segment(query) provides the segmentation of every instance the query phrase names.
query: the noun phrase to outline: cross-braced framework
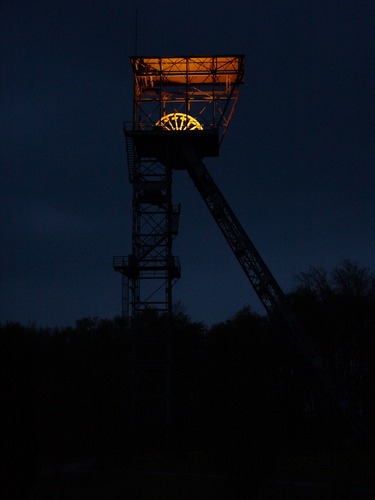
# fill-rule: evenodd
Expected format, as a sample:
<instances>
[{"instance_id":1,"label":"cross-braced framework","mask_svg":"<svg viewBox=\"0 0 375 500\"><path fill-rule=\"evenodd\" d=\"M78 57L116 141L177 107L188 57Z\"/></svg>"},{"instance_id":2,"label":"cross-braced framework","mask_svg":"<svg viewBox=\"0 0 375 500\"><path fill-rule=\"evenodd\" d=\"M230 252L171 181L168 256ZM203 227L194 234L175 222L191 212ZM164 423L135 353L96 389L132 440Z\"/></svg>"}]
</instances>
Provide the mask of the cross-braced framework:
<instances>
[{"instance_id":1,"label":"cross-braced framework","mask_svg":"<svg viewBox=\"0 0 375 500\"><path fill-rule=\"evenodd\" d=\"M244 55L223 56L143 57L130 57L134 78L133 122L124 126L127 147L129 179L133 186L133 213L132 254L126 257L114 257L114 268L124 275L123 314L134 319L143 310L152 309L171 315L172 305L172 287L181 274L178 260L172 253L172 243L178 229L179 207L172 204L172 168L186 168L186 158L181 154L184 144L192 145L200 158L218 155L220 142L225 133L238 99L239 85L244 81Z\"/></svg>"},{"instance_id":2,"label":"cross-braced framework","mask_svg":"<svg viewBox=\"0 0 375 500\"><path fill-rule=\"evenodd\" d=\"M129 319L131 344L130 411L130 426L135 436L139 433L146 434L151 443L163 427L168 442L171 418L170 397L171 386L170 365L172 318L172 291L174 285L180 277L179 259L172 254L172 243L178 231L180 207L172 203L172 168L187 168L187 159L182 152L186 145L192 145L199 158L218 155L220 142L226 130L238 98L238 84L243 82L243 56L227 56L189 57L131 57L134 75L134 111L132 123L124 125L127 149L129 180L133 186L132 253L124 257L114 257L114 268L123 275L123 315ZM160 424L158 433L152 430L152 422L156 419ZM146 418L151 411L153 418Z\"/></svg>"},{"instance_id":3,"label":"cross-braced framework","mask_svg":"<svg viewBox=\"0 0 375 500\"><path fill-rule=\"evenodd\" d=\"M172 313L172 288L180 276L180 267L178 259L172 255L173 238L177 235L180 207L172 203L172 170L154 158L139 154L134 139L125 129L128 157L129 179L133 186L132 253L125 257L114 257L114 268L123 274L123 316L129 319L130 345L130 366L131 372L128 389L127 422L130 433L129 439L134 439L137 447L140 438L153 447L170 446L170 423L171 419L170 402L170 353Z\"/></svg>"},{"instance_id":4,"label":"cross-braced framework","mask_svg":"<svg viewBox=\"0 0 375 500\"><path fill-rule=\"evenodd\" d=\"M159 124L162 116L179 114L192 117L199 122L203 130L218 130L221 142L232 116L239 94L239 84L243 83L244 77L244 55L232 55L230 56L214 56L154 57L131 57L134 75L134 111L133 122L135 127L142 130L151 129Z\"/></svg>"},{"instance_id":5,"label":"cross-braced framework","mask_svg":"<svg viewBox=\"0 0 375 500\"><path fill-rule=\"evenodd\" d=\"M179 205L172 205L171 187L172 179L171 170L155 160L146 158L141 160L137 158L129 163L133 188L133 219L132 242L132 254L125 257L114 257L114 268L124 274L129 280L124 282L124 297L129 298L129 303L123 302L123 315L135 319L143 311L150 309L166 315L171 314L172 306L172 287L180 276L180 265L178 259L172 255L172 242L178 231L178 224L180 209Z\"/></svg>"},{"instance_id":6,"label":"cross-braced framework","mask_svg":"<svg viewBox=\"0 0 375 500\"><path fill-rule=\"evenodd\" d=\"M334 403L343 423L359 438L361 431L352 409L348 407L345 393L314 339L298 326L289 308L287 300L278 284L203 163L204 156L217 156L220 143L227 128L238 98L238 87L244 76L244 56L226 56L188 57L131 57L134 74L134 108L133 123L125 131L128 155L129 179L133 186L133 217L132 254L128 257L114 257L114 267L129 280L131 318L138 329L137 334L142 334L142 321L147 317L140 314L149 310L171 319L173 283L181 276L178 261L172 254L172 242L177 233L179 207L172 205L172 168L186 169L246 275L269 315L283 325L286 338L304 357L312 369L311 380L320 385L326 398ZM170 413L170 383L168 345L171 330L166 327L164 357L157 358L154 347L152 360L145 366L147 346L155 345L149 340L133 343L134 367L146 380L160 380L158 387L165 396L164 416L167 430ZM134 394L142 393L138 389L141 378L133 377ZM156 392L151 389L149 398L143 401L143 408L150 408L151 395ZM134 421L140 421L143 413L133 412ZM160 370L150 375L150 369L156 364ZM141 409L142 403L135 395L134 400Z\"/></svg>"}]
</instances>

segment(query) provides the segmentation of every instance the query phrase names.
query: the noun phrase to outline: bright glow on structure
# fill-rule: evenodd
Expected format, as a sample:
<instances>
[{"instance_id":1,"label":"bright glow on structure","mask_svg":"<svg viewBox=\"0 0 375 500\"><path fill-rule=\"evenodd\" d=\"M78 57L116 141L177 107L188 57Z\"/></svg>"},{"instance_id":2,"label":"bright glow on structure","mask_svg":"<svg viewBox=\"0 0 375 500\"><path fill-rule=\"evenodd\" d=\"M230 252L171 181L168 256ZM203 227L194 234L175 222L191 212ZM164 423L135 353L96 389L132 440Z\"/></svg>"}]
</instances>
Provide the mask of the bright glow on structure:
<instances>
[{"instance_id":1,"label":"bright glow on structure","mask_svg":"<svg viewBox=\"0 0 375 500\"><path fill-rule=\"evenodd\" d=\"M172 131L185 130L203 130L202 125L193 117L187 114L183 113L179 113L175 112L163 116L156 124L156 126L159 126L166 130Z\"/></svg>"},{"instance_id":2,"label":"bright glow on structure","mask_svg":"<svg viewBox=\"0 0 375 500\"><path fill-rule=\"evenodd\" d=\"M161 78L164 86L184 85L188 84L199 85L218 85L222 84L229 86L237 83L243 83L244 73L244 60L243 56L234 55L236 56L210 56L162 57L131 57L137 84L140 88L152 88L158 86Z\"/></svg>"},{"instance_id":3,"label":"bright glow on structure","mask_svg":"<svg viewBox=\"0 0 375 500\"><path fill-rule=\"evenodd\" d=\"M134 56L130 58L133 70L134 86L133 130L151 132L156 126L168 130L203 130L207 132L214 131L218 133L220 143L225 133L234 111L239 95L239 87L244 81L244 55L217 55L215 56L149 57Z\"/></svg>"}]
</instances>

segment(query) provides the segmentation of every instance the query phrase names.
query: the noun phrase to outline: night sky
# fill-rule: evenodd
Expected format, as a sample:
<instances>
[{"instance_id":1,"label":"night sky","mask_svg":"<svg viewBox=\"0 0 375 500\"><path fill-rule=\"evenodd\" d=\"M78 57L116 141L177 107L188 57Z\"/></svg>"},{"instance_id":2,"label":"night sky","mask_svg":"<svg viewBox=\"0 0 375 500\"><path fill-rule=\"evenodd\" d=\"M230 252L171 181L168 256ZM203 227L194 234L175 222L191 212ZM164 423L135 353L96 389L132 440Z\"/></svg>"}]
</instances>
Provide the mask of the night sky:
<instances>
[{"instance_id":1,"label":"night sky","mask_svg":"<svg viewBox=\"0 0 375 500\"><path fill-rule=\"evenodd\" d=\"M267 0L227 2L192 0L188 2L156 1L2 0L1 5L1 172L1 323L9 320L40 325L67 325L84 316L110 318L121 313L121 276L112 270L112 256L131 253L131 187L128 182L126 152L121 122L132 120L132 75L128 56L135 52L135 12L138 7L138 55L179 55L246 54L245 84L241 87L240 100L218 157L205 163L284 291L292 289L294 274L317 265L332 269L345 257L374 270L375 243L374 112L374 1L336 0ZM174 299L182 302L193 319L213 323L226 319L247 304L263 314L262 307L185 171L174 173L174 202L183 204L179 232L173 252L181 259L182 278L174 288Z\"/></svg>"}]
</instances>

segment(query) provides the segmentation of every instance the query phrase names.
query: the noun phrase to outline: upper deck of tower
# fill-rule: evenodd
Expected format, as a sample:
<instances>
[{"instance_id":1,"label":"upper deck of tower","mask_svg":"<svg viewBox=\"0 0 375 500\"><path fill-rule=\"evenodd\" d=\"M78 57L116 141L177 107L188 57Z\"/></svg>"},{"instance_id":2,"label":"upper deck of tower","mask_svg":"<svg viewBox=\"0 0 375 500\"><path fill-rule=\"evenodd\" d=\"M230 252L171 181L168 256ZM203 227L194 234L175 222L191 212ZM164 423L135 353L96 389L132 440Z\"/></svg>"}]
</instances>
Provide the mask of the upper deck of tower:
<instances>
[{"instance_id":1,"label":"upper deck of tower","mask_svg":"<svg viewBox=\"0 0 375 500\"><path fill-rule=\"evenodd\" d=\"M225 134L234 111L239 95L239 87L244 81L244 55L213 55L209 56L130 56L134 80L134 94L133 121L125 127L127 136L132 136L140 156L161 156L159 149L167 145L169 153L182 141L192 143L201 157L218 155L220 144Z\"/></svg>"},{"instance_id":2,"label":"upper deck of tower","mask_svg":"<svg viewBox=\"0 0 375 500\"><path fill-rule=\"evenodd\" d=\"M177 57L161 56L156 57L138 56L130 56L134 79L134 104L133 127L137 129L145 129L159 125L164 116L174 114L189 116L198 121L203 130L219 127L225 133L238 98L240 84L244 83L244 55L214 55L212 56L181 56Z\"/></svg>"},{"instance_id":3,"label":"upper deck of tower","mask_svg":"<svg viewBox=\"0 0 375 500\"><path fill-rule=\"evenodd\" d=\"M160 84L166 87L170 86L193 85L214 87L223 85L227 87L236 84L243 83L244 75L244 55L234 55L230 56L191 56L169 57L130 57L136 84L139 91L143 91L160 88Z\"/></svg>"}]
</instances>

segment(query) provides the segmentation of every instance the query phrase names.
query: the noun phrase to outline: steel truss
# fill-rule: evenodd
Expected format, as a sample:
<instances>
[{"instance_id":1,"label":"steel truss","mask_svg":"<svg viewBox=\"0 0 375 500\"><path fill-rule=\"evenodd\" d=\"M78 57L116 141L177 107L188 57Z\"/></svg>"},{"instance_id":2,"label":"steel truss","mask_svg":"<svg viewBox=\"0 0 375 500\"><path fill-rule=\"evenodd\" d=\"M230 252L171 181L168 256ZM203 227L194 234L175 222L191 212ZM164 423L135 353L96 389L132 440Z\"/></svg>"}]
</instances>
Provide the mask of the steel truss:
<instances>
[{"instance_id":1,"label":"steel truss","mask_svg":"<svg viewBox=\"0 0 375 500\"><path fill-rule=\"evenodd\" d=\"M314 340L296 321L290 310L286 297L264 261L205 166L192 147L185 147L181 154L185 155L189 164L188 171L191 178L239 263L261 302L271 319L282 325L284 333L288 341L305 360L314 381L318 383L326 400L333 404L338 418L342 421L352 438L358 438L363 432L353 411L348 402L347 392L330 365L326 360L321 348Z\"/></svg>"},{"instance_id":2,"label":"steel truss","mask_svg":"<svg viewBox=\"0 0 375 500\"><path fill-rule=\"evenodd\" d=\"M244 56L211 56L207 57L131 57L134 75L134 112L132 125L125 130L128 157L129 179L133 186L133 221L132 254L127 257L114 257L114 268L129 280L129 303L134 326L144 311L151 310L171 318L173 285L180 276L179 261L172 255L172 242L178 231L179 206L172 205L171 189L173 168L187 169L195 185L227 241L239 263L269 315L283 324L287 338L305 358L312 369L313 378L320 384L327 399L334 403L343 422L355 435L359 431L356 420L347 402L346 394L329 365L324 360L320 349L305 331L297 326L281 289L201 160L207 156L218 156L220 143L226 131L238 99L239 87L244 78ZM152 345L148 340L141 349L139 341L133 349L136 360L132 367L139 369L146 362L145 347ZM170 389L168 367L165 371L164 386L161 381L158 387L166 396ZM166 420L170 417L170 398L165 396ZM142 376L149 379L150 371L143 369ZM137 335L143 331L139 322ZM149 359L148 370L153 365Z\"/></svg>"},{"instance_id":3,"label":"steel truss","mask_svg":"<svg viewBox=\"0 0 375 500\"><path fill-rule=\"evenodd\" d=\"M170 169L151 158L140 158L133 143L128 150L128 161L132 154L129 164L129 176L133 186L132 254L125 257L114 257L114 269L122 273L128 280L129 293L124 289L123 294L129 297L129 308L124 299L123 315L127 317L129 309L129 316L134 319L143 311L151 309L161 314L170 315L172 308L172 290L173 286L180 276L180 266L178 258L174 257L172 253L172 242L178 232L178 225L180 210L180 206L172 204L172 173ZM132 139L127 138L127 144L132 143Z\"/></svg>"},{"instance_id":4,"label":"steel truss","mask_svg":"<svg viewBox=\"0 0 375 500\"><path fill-rule=\"evenodd\" d=\"M134 75L134 105L133 122L124 126L127 149L129 180L133 187L133 212L132 253L128 257L114 257L114 268L124 275L123 298L123 314L134 320L143 310L151 309L170 316L172 309L172 287L180 275L179 261L172 253L172 242L178 231L179 207L172 204L172 168L187 168L181 150L184 144L193 144L200 157L217 156L220 142L225 133L239 96L239 85L244 81L244 56L240 55L225 56L143 57L130 57Z\"/></svg>"},{"instance_id":5,"label":"steel truss","mask_svg":"<svg viewBox=\"0 0 375 500\"><path fill-rule=\"evenodd\" d=\"M212 57L131 57L134 74L134 105L133 122L124 126L127 149L129 180L133 188L132 217L132 252L129 256L114 257L113 266L123 276L123 315L129 319L130 345L129 411L128 422L136 440L140 435L149 442L157 442L157 435L164 434L169 447L171 442L171 374L172 288L181 275L178 258L173 255L172 244L178 232L180 206L172 204L172 168L187 168L181 151L185 144L193 144L200 157L217 156L220 142L227 128L238 98L238 84L243 82L244 56L216 56Z\"/></svg>"},{"instance_id":6,"label":"steel truss","mask_svg":"<svg viewBox=\"0 0 375 500\"><path fill-rule=\"evenodd\" d=\"M199 121L204 130L220 129L220 142L226 131L238 100L239 92L238 84L243 83L244 75L244 56L240 55L235 56L171 57L131 57L134 75L134 111L133 122L135 127L143 130L152 129L163 116L174 113L181 113L192 116Z\"/></svg>"},{"instance_id":7,"label":"steel truss","mask_svg":"<svg viewBox=\"0 0 375 500\"><path fill-rule=\"evenodd\" d=\"M130 375L128 387L126 423L130 433L129 440L138 448L140 442L148 443L148 446L156 448L171 446L171 426L170 393L171 389L170 360L170 350L172 323L172 288L180 277L180 266L178 258L173 256L172 243L178 232L180 206L172 204L172 170L153 158L139 152L134 139L125 128L128 158L129 179L133 186L132 217L132 253L124 257L114 257L114 269L123 275L123 316L129 319L130 346L129 357Z\"/></svg>"}]
</instances>

